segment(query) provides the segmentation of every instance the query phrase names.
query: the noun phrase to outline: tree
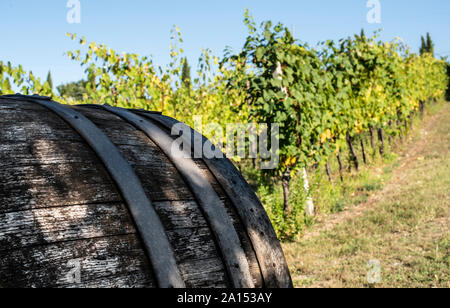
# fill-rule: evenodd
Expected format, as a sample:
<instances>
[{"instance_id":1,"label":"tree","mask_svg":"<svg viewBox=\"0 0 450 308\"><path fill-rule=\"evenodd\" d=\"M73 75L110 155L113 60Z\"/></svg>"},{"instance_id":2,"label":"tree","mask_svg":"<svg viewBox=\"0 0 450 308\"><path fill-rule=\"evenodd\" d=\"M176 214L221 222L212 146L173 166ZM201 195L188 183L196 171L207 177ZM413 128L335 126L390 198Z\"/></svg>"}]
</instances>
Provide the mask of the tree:
<instances>
[{"instance_id":1,"label":"tree","mask_svg":"<svg viewBox=\"0 0 450 308\"><path fill-rule=\"evenodd\" d=\"M424 55L426 53L430 53L434 58L434 46L435 48L433 41L432 41L430 33L427 33L426 38L423 35L421 38L421 44L420 51L420 55Z\"/></svg>"},{"instance_id":2,"label":"tree","mask_svg":"<svg viewBox=\"0 0 450 308\"><path fill-rule=\"evenodd\" d=\"M427 39L426 43L427 47L427 52L430 53L434 58L434 44L431 38L430 33L427 33Z\"/></svg>"},{"instance_id":3,"label":"tree","mask_svg":"<svg viewBox=\"0 0 450 308\"><path fill-rule=\"evenodd\" d=\"M187 58L184 58L183 62L182 71L182 75L181 77L182 83L184 87L189 89L191 85L191 69L188 63L188 62Z\"/></svg>"},{"instance_id":4,"label":"tree","mask_svg":"<svg viewBox=\"0 0 450 308\"><path fill-rule=\"evenodd\" d=\"M51 73L49 70L47 77L47 82L51 89L53 90L53 83Z\"/></svg>"},{"instance_id":5,"label":"tree","mask_svg":"<svg viewBox=\"0 0 450 308\"><path fill-rule=\"evenodd\" d=\"M365 41L367 37L366 37L364 29L361 29L360 38L364 41Z\"/></svg>"},{"instance_id":6,"label":"tree","mask_svg":"<svg viewBox=\"0 0 450 308\"><path fill-rule=\"evenodd\" d=\"M83 94L87 93L87 91L86 87L88 82L84 80L81 80L76 82L72 82L58 86L57 89L60 95L64 96L78 100L82 100L83 96Z\"/></svg>"},{"instance_id":7,"label":"tree","mask_svg":"<svg viewBox=\"0 0 450 308\"><path fill-rule=\"evenodd\" d=\"M426 53L427 52L427 48L426 44L425 39L422 35L421 37L421 40L420 55L422 55Z\"/></svg>"}]
</instances>

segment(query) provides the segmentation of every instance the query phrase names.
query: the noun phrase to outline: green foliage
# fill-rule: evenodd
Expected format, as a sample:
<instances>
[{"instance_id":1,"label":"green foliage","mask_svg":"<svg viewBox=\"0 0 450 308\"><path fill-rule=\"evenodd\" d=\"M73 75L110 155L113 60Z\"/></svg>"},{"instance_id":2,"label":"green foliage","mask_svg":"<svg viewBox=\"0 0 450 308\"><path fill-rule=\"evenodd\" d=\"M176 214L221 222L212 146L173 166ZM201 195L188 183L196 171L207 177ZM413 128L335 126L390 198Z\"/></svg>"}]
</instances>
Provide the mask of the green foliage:
<instances>
[{"instance_id":1,"label":"green foliage","mask_svg":"<svg viewBox=\"0 0 450 308\"><path fill-rule=\"evenodd\" d=\"M346 137L360 138L372 128L381 128L390 136L401 135L402 124L419 108L420 103L443 97L448 88L448 63L433 58L434 46L429 35L424 39L421 55L413 54L397 40L392 42L378 42L377 36L367 37L365 33L337 41L325 41L317 49L295 40L287 27L267 21L257 26L247 9L244 19L249 33L241 51L235 52L227 49L221 62L207 49L202 51L196 71L192 75L182 47L183 42L179 28L173 28L171 33L170 62L166 67L155 66L150 56L127 53L120 54L105 45L87 41L72 34L67 35L79 45L79 49L67 52L68 57L80 63L86 72L86 79L57 87L59 95L53 99L70 104L86 102L132 108L160 111L193 126L193 115L201 115L204 123L220 124L254 122L280 125L280 163L275 172L253 174L262 184L258 190L281 238L293 239L308 221L303 214L305 195L302 178L296 173L304 168L313 169L331 160L338 152L346 147ZM10 94L16 89L22 93L54 96L50 72L45 83L22 67L0 62L0 94ZM281 187L277 186L282 175L292 177L290 201L292 205L289 213L284 212ZM330 190L326 193L337 200L339 192ZM272 177L270 181L261 181L266 176ZM245 164L236 159L238 165Z\"/></svg>"},{"instance_id":2,"label":"green foliage","mask_svg":"<svg viewBox=\"0 0 450 308\"><path fill-rule=\"evenodd\" d=\"M40 79L34 76L33 72L26 72L21 65L13 66L10 62L4 63L0 60L0 95L14 94L13 87L17 88L21 93L26 95L33 94L52 96L52 89L48 83L49 82L42 83Z\"/></svg>"},{"instance_id":3,"label":"green foliage","mask_svg":"<svg viewBox=\"0 0 450 308\"><path fill-rule=\"evenodd\" d=\"M84 80L79 80L81 81L73 82L69 83L58 86L57 89L60 96L75 100L80 101L83 99L83 95L88 93L87 92L87 86L88 82Z\"/></svg>"},{"instance_id":4,"label":"green foliage","mask_svg":"<svg viewBox=\"0 0 450 308\"><path fill-rule=\"evenodd\" d=\"M247 10L244 21L248 28L249 34L241 51L233 54L227 54L222 64L233 67L240 74L232 75L228 85L230 89L246 89L247 101L242 103L249 105L251 118L261 123L279 123L281 127L279 140L281 164L277 168L276 176L286 178L286 174L293 176L302 168L324 163L334 156L338 151L346 146L346 138L353 139L368 132L370 128L381 128L390 136L401 135L403 126L397 124L406 122L408 117L419 108L420 103L442 97L446 89L447 80L444 62L436 59L432 55L433 45L428 34L427 44L428 51L421 56L414 55L398 41L388 42L377 41L377 36L369 38L363 33L336 42L332 41L323 42L321 50L313 49L293 38L288 28L280 24L274 25L269 21L257 26ZM279 225L295 231L291 224L295 222L298 216L285 210L289 207L289 200L284 200L284 213L276 200L271 200L273 206L271 214Z\"/></svg>"},{"instance_id":5,"label":"green foliage","mask_svg":"<svg viewBox=\"0 0 450 308\"><path fill-rule=\"evenodd\" d=\"M187 58L184 58L182 70L181 80L184 87L186 88L190 88L191 86L191 69L188 63L188 62Z\"/></svg>"},{"instance_id":6,"label":"green foliage","mask_svg":"<svg viewBox=\"0 0 450 308\"><path fill-rule=\"evenodd\" d=\"M282 163L279 167L278 174L282 174L287 170L293 172L301 168L325 161L343 147L346 135L355 136L368 131L369 127L387 127L389 123L405 120L411 112L418 108L419 102L441 97L443 93L443 62L435 59L428 53L420 57L410 53L405 47L396 41L388 43L376 41L376 37L367 38L363 31L360 36L344 39L338 42L328 41L322 44L323 48L320 52L294 40L288 29L281 24L273 26L271 22L264 22L259 29L247 11L245 21L250 33L241 52L226 57L223 62L245 63L244 72L233 77L230 81L231 88L247 89L251 117L259 122L281 124L282 130L280 136L280 155ZM394 128L387 131L393 135L399 134L398 129Z\"/></svg>"},{"instance_id":7,"label":"green foliage","mask_svg":"<svg viewBox=\"0 0 450 308\"><path fill-rule=\"evenodd\" d=\"M245 103L250 105L250 114L255 121L262 123L279 123L282 129L279 139L281 164L278 169L278 174L282 174L288 171L294 173L300 168L320 160L321 140L321 132L327 132L333 125L333 119L330 111L331 103L332 86L317 52L305 45L297 45L288 29L280 24L273 26L271 22L262 23L261 31L257 31L252 19L247 19L247 25L251 34L247 39L243 49L239 54L227 57L223 62L245 63L245 73L241 76L235 76L229 83L234 88L247 88L248 99Z\"/></svg>"},{"instance_id":8,"label":"green foliage","mask_svg":"<svg viewBox=\"0 0 450 308\"><path fill-rule=\"evenodd\" d=\"M49 70L47 77L47 82L51 89L53 89L53 83L51 73Z\"/></svg>"},{"instance_id":9,"label":"green foliage","mask_svg":"<svg viewBox=\"0 0 450 308\"><path fill-rule=\"evenodd\" d=\"M447 63L447 72L448 84L446 94L446 98L449 102L450 98L450 63Z\"/></svg>"},{"instance_id":10,"label":"green foliage","mask_svg":"<svg viewBox=\"0 0 450 308\"><path fill-rule=\"evenodd\" d=\"M88 81L84 98L97 103L107 103L115 106L160 111L167 115L175 117L189 125L193 125L193 115L202 115L205 123L215 122L223 125L227 123L238 123L247 117L247 109L237 109L243 99L242 91L229 91L225 86L225 80L234 72L224 69L212 70L218 63L218 58L212 56L209 50L204 49L198 63L197 78L189 79L189 66L183 54L181 32L177 27L172 29L170 52L171 62L165 67L155 67L149 55L142 57L136 54L125 53L121 55L104 45L93 42L87 43L84 37L77 41L77 35L67 34L71 39L78 42L84 50L69 51L67 55L73 60L81 62L88 76Z\"/></svg>"},{"instance_id":11,"label":"green foliage","mask_svg":"<svg viewBox=\"0 0 450 308\"><path fill-rule=\"evenodd\" d=\"M430 33L427 33L427 52L431 54L434 58L434 43L432 41Z\"/></svg>"},{"instance_id":12,"label":"green foliage","mask_svg":"<svg viewBox=\"0 0 450 308\"><path fill-rule=\"evenodd\" d=\"M427 51L427 47L425 39L422 35L421 37L421 45L419 50L420 54L421 55L425 54Z\"/></svg>"},{"instance_id":13,"label":"green foliage","mask_svg":"<svg viewBox=\"0 0 450 308\"><path fill-rule=\"evenodd\" d=\"M434 51L435 46L434 45L433 41L432 41L430 33L426 33L426 38L422 36L421 39L420 55L425 55L423 54L427 53L431 54L434 57L435 52Z\"/></svg>"},{"instance_id":14,"label":"green foliage","mask_svg":"<svg viewBox=\"0 0 450 308\"><path fill-rule=\"evenodd\" d=\"M304 205L307 197L303 187L303 181L301 177L295 176L291 182L292 193L289 200L292 205L290 215L285 215L283 203L283 194L281 186L275 186L268 184L264 184L260 186L257 192L266 209L267 213L273 224L275 230L280 240L285 241L295 241L299 235L303 231L304 227L308 225L312 222L310 218L306 217Z\"/></svg>"},{"instance_id":15,"label":"green foliage","mask_svg":"<svg viewBox=\"0 0 450 308\"><path fill-rule=\"evenodd\" d=\"M12 91L11 86L9 79L10 78L5 78L4 83L3 81L3 85L2 87L5 92L5 93L10 92Z\"/></svg>"}]
</instances>

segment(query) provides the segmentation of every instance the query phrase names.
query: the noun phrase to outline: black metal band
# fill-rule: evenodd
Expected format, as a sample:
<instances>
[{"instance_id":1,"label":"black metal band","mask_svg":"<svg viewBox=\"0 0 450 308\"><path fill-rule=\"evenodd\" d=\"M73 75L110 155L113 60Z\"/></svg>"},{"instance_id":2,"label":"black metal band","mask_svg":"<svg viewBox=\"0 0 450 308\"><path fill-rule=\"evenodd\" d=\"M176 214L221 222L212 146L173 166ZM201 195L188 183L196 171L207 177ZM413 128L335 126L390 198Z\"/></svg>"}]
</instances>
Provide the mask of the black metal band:
<instances>
[{"instance_id":1,"label":"black metal band","mask_svg":"<svg viewBox=\"0 0 450 308\"><path fill-rule=\"evenodd\" d=\"M159 287L164 288L184 288L185 285L176 263L174 254L163 226L158 216L144 190L141 182L128 162L124 159L119 150L101 130L85 116L71 108L52 101L50 98L35 96L12 95L4 98L36 103L52 111L65 121L80 134L95 152L104 164L109 173L115 182L128 206L142 239L156 278Z\"/></svg>"},{"instance_id":2,"label":"black metal band","mask_svg":"<svg viewBox=\"0 0 450 308\"><path fill-rule=\"evenodd\" d=\"M189 186L202 209L206 219L210 226L213 232L224 259L225 266L232 281L233 287L240 288L254 288L254 285L249 266L245 253L241 245L239 237L227 213L225 206L211 185L202 173L201 169L197 166L191 157L190 152L183 153L186 155L177 155L172 148L174 141L169 135L150 120L125 109L103 105L102 108L122 118L142 131L161 149L172 162L183 177Z\"/></svg>"}]
</instances>

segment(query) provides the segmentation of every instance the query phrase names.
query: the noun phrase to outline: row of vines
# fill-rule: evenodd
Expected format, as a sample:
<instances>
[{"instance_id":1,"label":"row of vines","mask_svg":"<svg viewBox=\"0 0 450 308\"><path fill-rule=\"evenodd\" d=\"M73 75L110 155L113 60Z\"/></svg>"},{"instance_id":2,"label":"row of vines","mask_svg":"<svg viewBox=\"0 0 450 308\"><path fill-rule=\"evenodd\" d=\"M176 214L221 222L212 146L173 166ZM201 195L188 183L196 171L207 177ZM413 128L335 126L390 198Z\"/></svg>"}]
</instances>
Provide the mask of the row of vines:
<instances>
[{"instance_id":1,"label":"row of vines","mask_svg":"<svg viewBox=\"0 0 450 308\"><path fill-rule=\"evenodd\" d=\"M86 70L86 90L83 102L156 110L192 125L194 115L202 115L204 123L214 122L219 124L255 122L280 124L280 163L276 170L256 173L258 183L269 177L272 187L281 184L284 200L276 209L273 204L265 204L281 237L290 238L297 233L299 213L290 201L305 187L292 187L291 178L306 177L306 170L323 169L332 184L331 160L339 162L339 175L343 179L342 151L348 153L353 169L358 170L362 164L356 151L356 146L361 150L364 163L368 155L367 144L374 148L375 138L380 141L378 150L382 156L385 151L385 138L402 137L409 131L414 115L423 111L426 103L443 98L448 86L447 63L428 54L418 55L409 51L400 39L390 42L379 42L376 34L369 38L363 33L338 41L326 41L313 48L294 39L288 29L281 24L263 23L258 27L246 11L245 20L249 33L243 48L238 53L226 49L222 58L214 57L209 50L203 50L196 73L189 82L181 80L184 61L181 33L178 28L172 29L171 62L165 67L156 66L151 58L128 53L120 54L104 45L87 41L74 35L67 35L80 44L80 49L66 53L71 59L80 63ZM58 101L70 104L81 103L73 98L56 95L50 85L19 66L0 62L0 94L23 93L51 96ZM253 164L236 160L241 169L252 168Z\"/></svg>"}]
</instances>

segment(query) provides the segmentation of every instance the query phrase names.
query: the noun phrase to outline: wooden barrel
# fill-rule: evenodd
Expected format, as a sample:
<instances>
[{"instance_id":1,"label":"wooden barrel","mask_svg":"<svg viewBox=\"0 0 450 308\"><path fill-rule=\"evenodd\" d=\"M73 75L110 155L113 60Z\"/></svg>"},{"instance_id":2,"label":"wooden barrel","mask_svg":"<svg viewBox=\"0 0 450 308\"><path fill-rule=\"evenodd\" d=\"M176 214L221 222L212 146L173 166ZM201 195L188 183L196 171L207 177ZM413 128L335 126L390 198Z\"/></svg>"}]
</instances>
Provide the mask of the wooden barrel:
<instances>
[{"instance_id":1,"label":"wooden barrel","mask_svg":"<svg viewBox=\"0 0 450 308\"><path fill-rule=\"evenodd\" d=\"M266 213L257 197L242 176L228 159L189 155L185 156L175 155L171 149L173 142L181 137L171 135L172 126L180 122L157 113L95 105L69 106L59 104L45 97L13 95L0 97L0 287L210 287L283 288L293 286L281 247ZM189 128L192 136L182 135L185 141L207 143L207 139Z\"/></svg>"}]
</instances>

